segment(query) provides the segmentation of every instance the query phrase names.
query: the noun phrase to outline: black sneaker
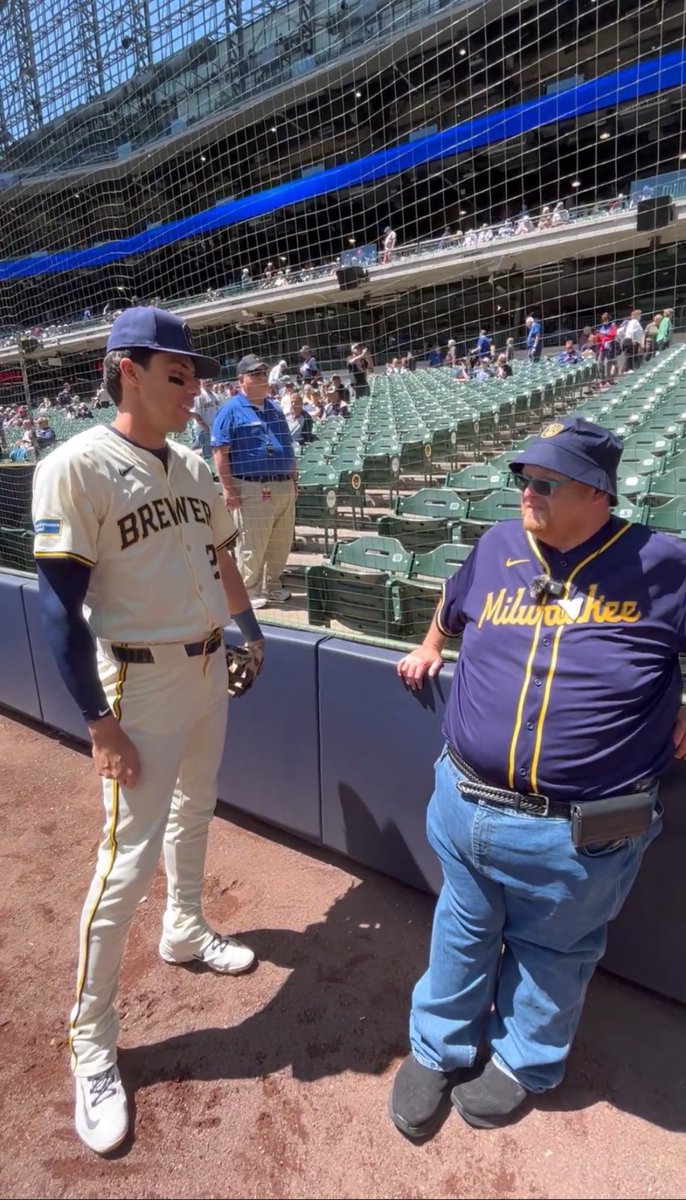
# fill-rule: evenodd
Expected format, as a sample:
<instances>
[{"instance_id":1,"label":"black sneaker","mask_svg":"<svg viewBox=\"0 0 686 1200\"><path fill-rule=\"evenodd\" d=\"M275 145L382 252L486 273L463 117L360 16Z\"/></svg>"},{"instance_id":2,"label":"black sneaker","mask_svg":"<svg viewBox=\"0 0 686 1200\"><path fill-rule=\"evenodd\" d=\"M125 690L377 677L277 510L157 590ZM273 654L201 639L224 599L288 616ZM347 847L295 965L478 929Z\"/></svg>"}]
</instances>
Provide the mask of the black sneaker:
<instances>
[{"instance_id":1,"label":"black sneaker","mask_svg":"<svg viewBox=\"0 0 686 1200\"><path fill-rule=\"evenodd\" d=\"M513 1078L500 1069L491 1059L477 1078L457 1084L451 1091L451 1100L454 1107L467 1123L478 1128L498 1128L508 1123L530 1094Z\"/></svg>"},{"instance_id":2,"label":"black sneaker","mask_svg":"<svg viewBox=\"0 0 686 1200\"><path fill-rule=\"evenodd\" d=\"M448 1100L449 1090L454 1074L428 1068L422 1065L410 1054L400 1067L395 1077L388 1104L389 1115L398 1129L409 1138L418 1139L426 1136L437 1128Z\"/></svg>"}]
</instances>

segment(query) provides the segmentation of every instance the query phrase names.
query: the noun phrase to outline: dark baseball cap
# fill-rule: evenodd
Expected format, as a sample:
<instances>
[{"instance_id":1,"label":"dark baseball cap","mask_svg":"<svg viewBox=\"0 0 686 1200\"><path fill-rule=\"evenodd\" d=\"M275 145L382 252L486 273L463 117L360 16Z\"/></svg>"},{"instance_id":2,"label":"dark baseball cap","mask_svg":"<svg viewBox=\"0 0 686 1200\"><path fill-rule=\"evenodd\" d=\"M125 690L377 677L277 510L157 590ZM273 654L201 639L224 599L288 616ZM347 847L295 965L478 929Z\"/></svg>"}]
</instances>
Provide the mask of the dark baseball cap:
<instances>
[{"instance_id":1,"label":"dark baseball cap","mask_svg":"<svg viewBox=\"0 0 686 1200\"><path fill-rule=\"evenodd\" d=\"M617 470L623 449L623 442L608 429L579 417L575 417L548 424L542 430L540 436L530 442L509 466L512 471L519 472L523 466L535 466L553 470L573 480L584 483L608 494L612 505L617 502Z\"/></svg>"},{"instance_id":2,"label":"dark baseball cap","mask_svg":"<svg viewBox=\"0 0 686 1200\"><path fill-rule=\"evenodd\" d=\"M114 321L107 342L107 351L140 348L186 356L193 360L196 377L203 379L215 378L220 374L221 364L215 359L199 354L195 351L189 326L174 313L150 306L126 308Z\"/></svg>"},{"instance_id":3,"label":"dark baseball cap","mask_svg":"<svg viewBox=\"0 0 686 1200\"><path fill-rule=\"evenodd\" d=\"M262 370L268 370L268 364L259 356L253 354L249 354L242 357L237 366L237 376L253 373Z\"/></svg>"}]
</instances>

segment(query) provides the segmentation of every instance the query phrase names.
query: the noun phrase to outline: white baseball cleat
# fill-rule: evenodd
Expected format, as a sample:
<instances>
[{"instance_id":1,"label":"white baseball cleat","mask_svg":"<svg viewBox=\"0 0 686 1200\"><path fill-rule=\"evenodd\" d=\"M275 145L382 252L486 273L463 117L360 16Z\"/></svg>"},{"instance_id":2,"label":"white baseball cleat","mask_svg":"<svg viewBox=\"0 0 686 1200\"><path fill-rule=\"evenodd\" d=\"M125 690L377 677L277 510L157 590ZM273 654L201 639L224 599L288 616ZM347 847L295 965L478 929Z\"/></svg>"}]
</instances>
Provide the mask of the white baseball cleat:
<instances>
[{"instance_id":1,"label":"white baseball cleat","mask_svg":"<svg viewBox=\"0 0 686 1200\"><path fill-rule=\"evenodd\" d=\"M76 1077L76 1099L75 1124L78 1135L89 1148L99 1154L106 1154L120 1145L126 1136L129 1124L127 1100L118 1068L114 1066L97 1075L88 1077Z\"/></svg>"},{"instance_id":2,"label":"white baseball cleat","mask_svg":"<svg viewBox=\"0 0 686 1200\"><path fill-rule=\"evenodd\" d=\"M166 944L163 937L159 949L160 955L165 962L178 965L198 960L217 973L235 975L245 971L255 962L255 955L252 950L231 936L210 933L206 945L199 951L189 956L179 957Z\"/></svg>"},{"instance_id":3,"label":"white baseball cleat","mask_svg":"<svg viewBox=\"0 0 686 1200\"><path fill-rule=\"evenodd\" d=\"M251 599L251 607L254 609L260 609L264 608L268 606L269 602L268 598L265 596L258 596Z\"/></svg>"}]
</instances>

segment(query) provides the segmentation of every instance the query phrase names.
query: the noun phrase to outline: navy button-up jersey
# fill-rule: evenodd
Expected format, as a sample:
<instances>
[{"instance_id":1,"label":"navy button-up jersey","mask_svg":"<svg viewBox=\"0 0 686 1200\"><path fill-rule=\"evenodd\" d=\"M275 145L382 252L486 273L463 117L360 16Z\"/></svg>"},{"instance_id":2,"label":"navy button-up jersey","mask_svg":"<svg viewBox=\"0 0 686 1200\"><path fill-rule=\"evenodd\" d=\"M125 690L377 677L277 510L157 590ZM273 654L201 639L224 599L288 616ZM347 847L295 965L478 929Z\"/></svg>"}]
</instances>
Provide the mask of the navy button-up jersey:
<instances>
[{"instance_id":1,"label":"navy button-up jersey","mask_svg":"<svg viewBox=\"0 0 686 1200\"><path fill-rule=\"evenodd\" d=\"M230 467L233 475L243 477L278 476L289 477L294 467L295 458L291 436L286 419L281 409L268 398L262 408L252 407L243 393L239 393L222 406L214 420L211 439L213 448L228 446Z\"/></svg>"},{"instance_id":2,"label":"navy button-up jersey","mask_svg":"<svg viewBox=\"0 0 686 1200\"><path fill-rule=\"evenodd\" d=\"M629 792L639 780L663 774L674 754L671 736L682 693L678 655L686 651L686 542L613 517L594 537L567 553L557 552L524 531L519 521L499 522L483 535L464 564L446 584L438 615L439 629L448 636L464 635L444 722L445 739L486 781L523 792L539 792L558 799L591 799ZM543 573L566 585L560 598L531 599L529 583Z\"/></svg>"}]
</instances>

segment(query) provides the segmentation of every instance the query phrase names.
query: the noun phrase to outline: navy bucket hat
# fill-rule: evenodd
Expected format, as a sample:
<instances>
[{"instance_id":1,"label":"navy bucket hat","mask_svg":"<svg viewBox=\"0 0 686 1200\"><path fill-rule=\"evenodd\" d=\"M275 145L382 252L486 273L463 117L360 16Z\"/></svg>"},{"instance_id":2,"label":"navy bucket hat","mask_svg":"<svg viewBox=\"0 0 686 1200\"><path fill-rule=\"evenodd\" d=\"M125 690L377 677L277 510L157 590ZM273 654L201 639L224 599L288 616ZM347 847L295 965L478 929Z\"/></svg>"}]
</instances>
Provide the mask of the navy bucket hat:
<instances>
[{"instance_id":1,"label":"navy bucket hat","mask_svg":"<svg viewBox=\"0 0 686 1200\"><path fill-rule=\"evenodd\" d=\"M579 417L574 417L551 423L542 429L541 434L525 447L516 459L508 463L512 472L520 472L523 466L535 466L552 470L573 480L584 483L608 494L611 504L617 504L617 470L623 449L623 442L608 429Z\"/></svg>"}]
</instances>

